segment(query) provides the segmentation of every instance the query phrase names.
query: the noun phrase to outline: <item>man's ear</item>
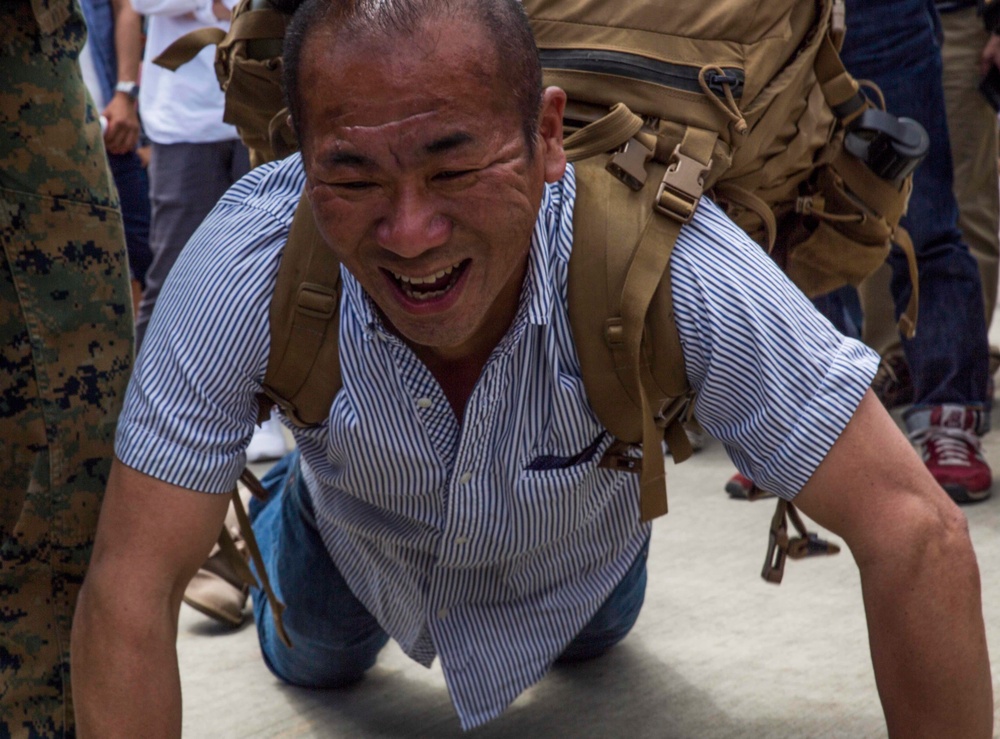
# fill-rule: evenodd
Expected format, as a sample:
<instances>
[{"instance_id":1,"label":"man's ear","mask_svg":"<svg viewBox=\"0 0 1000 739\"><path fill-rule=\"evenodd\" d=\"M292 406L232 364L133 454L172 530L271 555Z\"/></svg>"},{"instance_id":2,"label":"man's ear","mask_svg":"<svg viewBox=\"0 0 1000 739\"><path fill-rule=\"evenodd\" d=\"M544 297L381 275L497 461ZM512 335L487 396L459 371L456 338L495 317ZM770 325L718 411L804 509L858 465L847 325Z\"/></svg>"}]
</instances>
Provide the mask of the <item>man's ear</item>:
<instances>
[{"instance_id":1,"label":"man's ear","mask_svg":"<svg viewBox=\"0 0 1000 739\"><path fill-rule=\"evenodd\" d=\"M563 116L567 99L566 93L558 87L548 87L543 91L539 128L539 135L540 143L539 152L544 160L546 182L553 183L559 180L564 174L566 167L566 156L563 147Z\"/></svg>"}]
</instances>

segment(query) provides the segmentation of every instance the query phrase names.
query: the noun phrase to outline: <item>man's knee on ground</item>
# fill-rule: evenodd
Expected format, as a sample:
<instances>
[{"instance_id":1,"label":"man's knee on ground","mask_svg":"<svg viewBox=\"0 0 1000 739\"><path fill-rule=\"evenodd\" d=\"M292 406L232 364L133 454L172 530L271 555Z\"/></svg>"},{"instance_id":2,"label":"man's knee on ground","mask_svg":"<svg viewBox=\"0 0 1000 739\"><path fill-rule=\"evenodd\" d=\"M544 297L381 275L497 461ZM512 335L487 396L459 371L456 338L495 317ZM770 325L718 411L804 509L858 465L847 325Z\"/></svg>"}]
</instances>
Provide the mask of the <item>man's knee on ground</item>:
<instances>
[{"instance_id":1,"label":"man's knee on ground","mask_svg":"<svg viewBox=\"0 0 1000 739\"><path fill-rule=\"evenodd\" d=\"M283 682L300 687L329 689L346 687L359 681L367 670L374 665L378 654L388 641L388 635L374 624L362 631L345 630L338 634L332 634L319 623L299 623L292 615L293 609L285 610L282 620L292 644L291 649L281 642L269 606L255 604L255 615L263 658L270 671ZM318 632L327 632L312 636Z\"/></svg>"}]
</instances>

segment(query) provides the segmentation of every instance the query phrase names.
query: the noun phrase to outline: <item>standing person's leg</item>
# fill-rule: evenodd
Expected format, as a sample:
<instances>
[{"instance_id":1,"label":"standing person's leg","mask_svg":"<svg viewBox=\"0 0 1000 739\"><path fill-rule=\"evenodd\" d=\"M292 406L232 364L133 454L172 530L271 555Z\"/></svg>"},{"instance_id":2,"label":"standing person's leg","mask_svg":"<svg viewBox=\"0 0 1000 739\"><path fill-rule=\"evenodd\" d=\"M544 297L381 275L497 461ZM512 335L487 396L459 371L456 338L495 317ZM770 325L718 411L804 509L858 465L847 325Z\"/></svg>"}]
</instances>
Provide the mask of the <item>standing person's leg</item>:
<instances>
[{"instance_id":1,"label":"standing person's leg","mask_svg":"<svg viewBox=\"0 0 1000 739\"><path fill-rule=\"evenodd\" d=\"M0 133L0 260L0 613L0 736L72 737L74 728L69 672L70 627L78 593L89 559L99 510L111 460L114 429L132 362L132 313L121 218L106 161L97 112L85 90L75 58L85 34L82 18L71 16L65 27L47 35L40 33L27 1L0 3Z\"/></svg>"},{"instance_id":2,"label":"standing person's leg","mask_svg":"<svg viewBox=\"0 0 1000 739\"><path fill-rule=\"evenodd\" d=\"M891 290L892 269L888 264L884 264L861 283L858 290L863 308L863 320L862 341L883 356L895 351L902 352L900 335L896 324L895 307Z\"/></svg>"},{"instance_id":3,"label":"standing person's leg","mask_svg":"<svg viewBox=\"0 0 1000 739\"><path fill-rule=\"evenodd\" d=\"M301 475L298 450L284 457L262 481L271 496L264 505L255 499L251 502L250 513L254 532L275 594L285 605L283 623L293 645L291 650L278 637L270 605L261 589L252 588L254 614L263 656L271 672L286 682L307 687L341 687L357 681L374 663L378 653L388 640L388 636L352 593L330 557L317 530L312 502Z\"/></svg>"},{"instance_id":4,"label":"standing person's leg","mask_svg":"<svg viewBox=\"0 0 1000 739\"><path fill-rule=\"evenodd\" d=\"M240 179L249 172L250 168L249 150L239 139L228 142L230 155L229 179L231 185Z\"/></svg>"},{"instance_id":5,"label":"standing person's leg","mask_svg":"<svg viewBox=\"0 0 1000 739\"><path fill-rule=\"evenodd\" d=\"M997 115L978 88L980 55L989 38L975 7L941 15L944 38L942 49L943 85L954 170L954 191L959 209L959 227L978 265L983 287L984 305L987 327L991 322L996 304L998 283L998 259L1000 252L1000 182L997 172L998 151L997 132Z\"/></svg>"},{"instance_id":6,"label":"standing person's leg","mask_svg":"<svg viewBox=\"0 0 1000 739\"><path fill-rule=\"evenodd\" d=\"M148 175L138 155L134 151L127 154L109 154L108 158L110 167L120 199L130 270L134 279L144 288L146 273L152 260L149 238L151 214Z\"/></svg>"},{"instance_id":7,"label":"standing person's leg","mask_svg":"<svg viewBox=\"0 0 1000 739\"><path fill-rule=\"evenodd\" d=\"M848 30L841 56L854 77L873 80L880 87L892 114L913 118L927 129L931 142L929 155L915 173L913 194L903 223L913 239L919 265L920 311L916 336L902 342L914 383L914 404L906 419L914 441L919 444L932 473L959 501L988 497L992 474L980 454L977 435L989 428L986 411L988 350L978 268L957 228L958 211L952 191L952 166L941 84L941 66L934 4L925 0L887 0L878 4L848 0ZM905 257L895 248L888 258L893 271L892 288L897 317L908 301L911 289Z\"/></svg>"},{"instance_id":8,"label":"standing person's leg","mask_svg":"<svg viewBox=\"0 0 1000 739\"><path fill-rule=\"evenodd\" d=\"M136 320L137 347L141 344L162 285L185 244L217 202L233 183L235 173L245 173L249 167L245 147L234 141L207 143L152 144L149 168L150 198L152 212L150 242L153 258L146 275L146 284Z\"/></svg>"}]
</instances>

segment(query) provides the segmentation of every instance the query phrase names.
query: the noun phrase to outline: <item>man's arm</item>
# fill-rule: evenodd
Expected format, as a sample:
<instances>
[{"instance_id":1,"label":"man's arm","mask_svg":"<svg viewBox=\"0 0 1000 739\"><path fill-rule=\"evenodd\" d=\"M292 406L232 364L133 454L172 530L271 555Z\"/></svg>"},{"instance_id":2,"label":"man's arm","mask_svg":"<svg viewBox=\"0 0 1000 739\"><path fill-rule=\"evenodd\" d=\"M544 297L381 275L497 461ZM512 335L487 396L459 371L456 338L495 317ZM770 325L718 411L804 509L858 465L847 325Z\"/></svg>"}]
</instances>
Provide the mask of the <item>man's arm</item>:
<instances>
[{"instance_id":1,"label":"man's arm","mask_svg":"<svg viewBox=\"0 0 1000 739\"><path fill-rule=\"evenodd\" d=\"M843 537L859 566L875 675L890 735L904 737L991 737L993 721L992 684L981 606L979 571L963 514L934 480L898 428L869 390L845 430L795 501L800 510L821 525Z\"/></svg>"},{"instance_id":2,"label":"man's arm","mask_svg":"<svg viewBox=\"0 0 1000 739\"><path fill-rule=\"evenodd\" d=\"M205 559L222 526L230 497L196 492L164 483L114 461L102 509L90 568L80 594L72 632L72 687L80 737L179 737L181 732L181 695L175 643L180 602L187 583Z\"/></svg>"},{"instance_id":3,"label":"man's arm","mask_svg":"<svg viewBox=\"0 0 1000 739\"><path fill-rule=\"evenodd\" d=\"M131 6L129 0L112 0L114 15L114 39L117 64L117 81L137 81L142 53L142 37L141 18ZM122 92L115 92L103 112L108 122L108 127L104 137L106 149L113 154L124 154L134 150L138 142L140 128L137 110L137 101Z\"/></svg>"}]
</instances>

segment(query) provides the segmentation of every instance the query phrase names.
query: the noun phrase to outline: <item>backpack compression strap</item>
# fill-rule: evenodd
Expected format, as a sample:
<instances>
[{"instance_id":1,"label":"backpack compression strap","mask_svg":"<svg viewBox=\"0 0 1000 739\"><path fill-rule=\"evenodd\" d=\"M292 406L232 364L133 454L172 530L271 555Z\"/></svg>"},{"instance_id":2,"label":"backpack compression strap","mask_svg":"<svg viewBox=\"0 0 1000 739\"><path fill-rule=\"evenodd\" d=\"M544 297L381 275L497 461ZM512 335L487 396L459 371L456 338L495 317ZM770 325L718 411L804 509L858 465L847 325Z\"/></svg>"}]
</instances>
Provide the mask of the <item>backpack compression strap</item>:
<instances>
[{"instance_id":1,"label":"backpack compression strap","mask_svg":"<svg viewBox=\"0 0 1000 739\"><path fill-rule=\"evenodd\" d=\"M340 264L318 231L308 198L303 192L293 218L286 245L283 249L275 291L269 308L270 348L258 419L264 418L272 403L276 403L293 423L302 427L319 425L327 418L332 401L342 385L338 355L339 309L341 291Z\"/></svg>"}]
</instances>

